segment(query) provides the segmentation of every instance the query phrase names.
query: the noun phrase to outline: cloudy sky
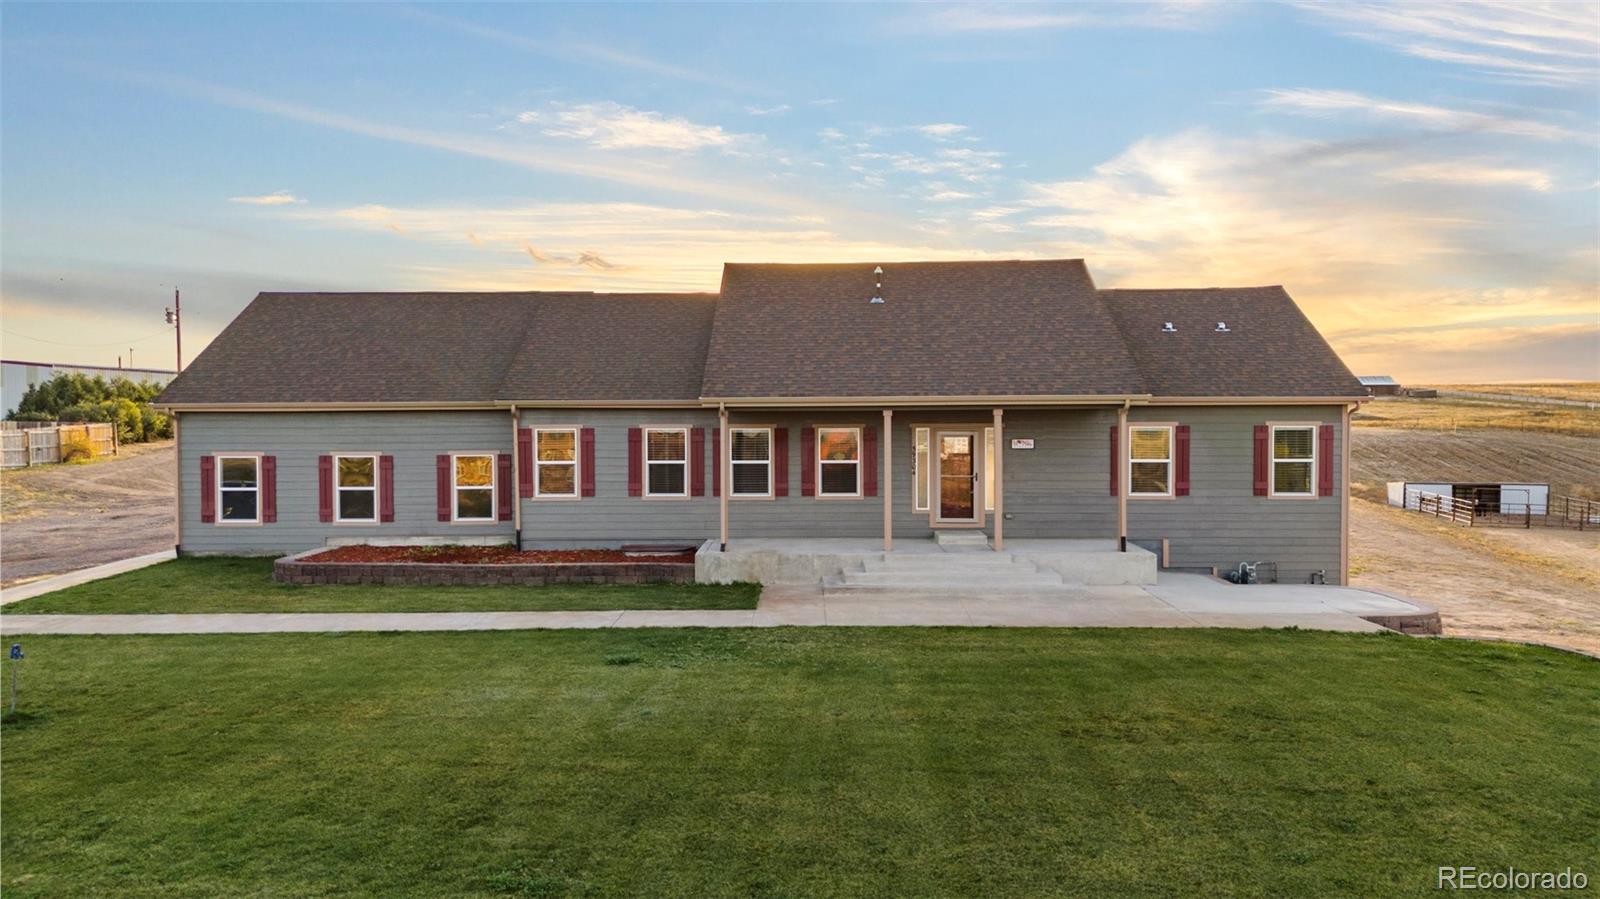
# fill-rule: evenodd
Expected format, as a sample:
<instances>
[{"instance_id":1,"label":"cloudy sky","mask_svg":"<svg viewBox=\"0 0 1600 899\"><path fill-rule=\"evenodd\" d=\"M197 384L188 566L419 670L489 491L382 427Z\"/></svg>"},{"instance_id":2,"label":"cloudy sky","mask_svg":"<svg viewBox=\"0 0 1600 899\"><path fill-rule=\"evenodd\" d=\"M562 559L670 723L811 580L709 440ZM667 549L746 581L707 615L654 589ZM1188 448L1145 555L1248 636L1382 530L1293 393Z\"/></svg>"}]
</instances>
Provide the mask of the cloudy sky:
<instances>
[{"instance_id":1,"label":"cloudy sky","mask_svg":"<svg viewBox=\"0 0 1600 899\"><path fill-rule=\"evenodd\" d=\"M175 285L184 290L189 357L260 290L715 289L723 261L873 261L958 258L1085 257L1100 286L1285 285L1356 371L1420 380L1600 378L1600 5L1570 3L1266 4L1186 2L1142 5L698 6L211 6L7 4L0 8L0 351L8 358L112 364L132 346L138 365L171 365L171 336L161 317Z\"/></svg>"}]
</instances>

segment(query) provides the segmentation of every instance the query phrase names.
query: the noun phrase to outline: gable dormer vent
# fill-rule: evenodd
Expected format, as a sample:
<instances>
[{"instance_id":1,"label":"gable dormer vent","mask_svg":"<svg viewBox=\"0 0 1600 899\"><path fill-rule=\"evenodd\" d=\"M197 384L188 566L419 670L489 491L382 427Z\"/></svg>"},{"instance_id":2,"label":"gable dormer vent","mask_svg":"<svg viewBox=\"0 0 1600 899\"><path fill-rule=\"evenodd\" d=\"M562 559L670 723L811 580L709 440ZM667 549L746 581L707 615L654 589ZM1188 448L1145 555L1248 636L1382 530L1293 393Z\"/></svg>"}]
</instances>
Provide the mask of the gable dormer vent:
<instances>
[{"instance_id":1,"label":"gable dormer vent","mask_svg":"<svg viewBox=\"0 0 1600 899\"><path fill-rule=\"evenodd\" d=\"M1214 330L1218 333L1230 333L1230 329L1224 321L1218 321Z\"/></svg>"},{"instance_id":2,"label":"gable dormer vent","mask_svg":"<svg viewBox=\"0 0 1600 899\"><path fill-rule=\"evenodd\" d=\"M1166 321L1162 329L1161 328L1162 333L1176 333L1177 329L1174 323L1170 321Z\"/></svg>"},{"instance_id":3,"label":"gable dormer vent","mask_svg":"<svg viewBox=\"0 0 1600 899\"><path fill-rule=\"evenodd\" d=\"M876 266L874 270L875 282L875 289L872 297L869 302L872 304L884 304L885 300L882 296L882 282L883 270L881 266Z\"/></svg>"}]
</instances>

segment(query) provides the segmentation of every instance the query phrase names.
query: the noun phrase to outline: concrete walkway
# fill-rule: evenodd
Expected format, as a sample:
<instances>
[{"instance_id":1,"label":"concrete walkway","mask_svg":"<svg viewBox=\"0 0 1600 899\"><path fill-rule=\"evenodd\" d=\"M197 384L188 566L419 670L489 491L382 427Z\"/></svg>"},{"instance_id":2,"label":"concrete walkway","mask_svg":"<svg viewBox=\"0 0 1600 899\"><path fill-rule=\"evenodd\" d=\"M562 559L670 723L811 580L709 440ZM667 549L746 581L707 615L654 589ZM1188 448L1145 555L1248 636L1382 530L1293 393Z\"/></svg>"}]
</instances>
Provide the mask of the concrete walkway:
<instances>
[{"instance_id":1,"label":"concrete walkway","mask_svg":"<svg viewBox=\"0 0 1600 899\"><path fill-rule=\"evenodd\" d=\"M135 614L107 615L0 615L0 632L8 636L26 634L180 634L387 631L443 631L673 627L872 626L1167 627L1299 628L1344 631L1380 631L1384 628L1362 617L1424 614L1432 610L1405 600L1354 588L1290 585L1235 586L1197 575L1162 573L1156 585L1065 589L1052 596L983 595L946 596L923 593L881 593L845 596L826 595L812 587L767 587L756 610L674 610L511 612Z\"/></svg>"},{"instance_id":2,"label":"concrete walkway","mask_svg":"<svg viewBox=\"0 0 1600 899\"><path fill-rule=\"evenodd\" d=\"M58 575L25 582L0 590L0 605L8 604L88 582L139 569L176 558L175 550L168 549Z\"/></svg>"}]
</instances>

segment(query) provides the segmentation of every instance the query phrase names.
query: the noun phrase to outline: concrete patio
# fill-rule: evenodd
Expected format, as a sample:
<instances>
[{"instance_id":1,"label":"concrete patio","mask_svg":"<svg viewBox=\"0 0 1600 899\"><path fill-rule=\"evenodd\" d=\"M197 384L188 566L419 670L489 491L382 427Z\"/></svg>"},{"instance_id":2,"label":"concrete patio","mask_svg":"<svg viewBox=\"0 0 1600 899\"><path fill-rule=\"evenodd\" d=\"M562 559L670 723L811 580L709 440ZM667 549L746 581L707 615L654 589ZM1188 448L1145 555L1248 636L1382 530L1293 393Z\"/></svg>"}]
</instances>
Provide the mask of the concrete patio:
<instances>
[{"instance_id":1,"label":"concrete patio","mask_svg":"<svg viewBox=\"0 0 1600 899\"><path fill-rule=\"evenodd\" d=\"M1050 596L977 591L961 596L910 591L836 595L815 586L769 586L754 610L665 610L564 612L295 613L55 615L0 615L0 632L8 636L26 634L190 634L385 631L451 631L585 628L835 626L1151 627L1299 628L1359 632L1382 631L1384 627L1370 619L1438 623L1433 610L1414 602L1359 589L1328 586L1274 585L1234 586L1201 575L1162 573L1156 584L1056 589Z\"/></svg>"}]
</instances>

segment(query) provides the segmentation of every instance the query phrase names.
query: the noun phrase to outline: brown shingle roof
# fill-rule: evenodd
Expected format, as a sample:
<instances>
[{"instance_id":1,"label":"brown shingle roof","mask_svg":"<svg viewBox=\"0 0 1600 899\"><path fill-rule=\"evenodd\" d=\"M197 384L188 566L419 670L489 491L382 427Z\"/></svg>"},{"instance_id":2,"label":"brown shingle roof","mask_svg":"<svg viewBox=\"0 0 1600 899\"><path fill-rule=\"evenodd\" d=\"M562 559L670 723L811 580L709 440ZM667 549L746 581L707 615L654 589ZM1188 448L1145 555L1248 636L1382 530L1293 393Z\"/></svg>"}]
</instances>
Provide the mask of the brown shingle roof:
<instances>
[{"instance_id":1,"label":"brown shingle roof","mask_svg":"<svg viewBox=\"0 0 1600 899\"><path fill-rule=\"evenodd\" d=\"M1128 349L1140 367L1149 392L1158 396L1362 396L1366 391L1282 287L1182 289L1116 289L1100 291ZM1176 333L1163 333L1166 322L1174 323ZM1216 331L1219 322L1227 323L1228 333Z\"/></svg>"},{"instance_id":2,"label":"brown shingle roof","mask_svg":"<svg viewBox=\"0 0 1600 899\"><path fill-rule=\"evenodd\" d=\"M264 293L257 296L163 392L157 402L173 404L343 402L481 402L491 400L522 340L528 323L529 294L400 293Z\"/></svg>"},{"instance_id":3,"label":"brown shingle roof","mask_svg":"<svg viewBox=\"0 0 1600 899\"><path fill-rule=\"evenodd\" d=\"M872 263L829 265L725 265L702 393L708 397L815 397L1142 393L1142 381L1081 260L884 263L882 304L870 304L875 282Z\"/></svg>"},{"instance_id":4,"label":"brown shingle roof","mask_svg":"<svg viewBox=\"0 0 1600 899\"><path fill-rule=\"evenodd\" d=\"M261 294L162 393L163 404L410 403L666 400L749 397L824 397L1064 395L1248 396L1362 396L1365 390L1280 287L1188 290L1096 290L1081 260L884 264L882 304L873 304L874 265L726 265L720 294L469 293ZM1230 333L1215 333L1216 322L1227 321ZM1161 333L1167 320L1177 333Z\"/></svg>"},{"instance_id":5,"label":"brown shingle roof","mask_svg":"<svg viewBox=\"0 0 1600 899\"><path fill-rule=\"evenodd\" d=\"M494 396L509 400L696 400L699 396L716 294L599 294L538 300L527 335Z\"/></svg>"}]
</instances>

